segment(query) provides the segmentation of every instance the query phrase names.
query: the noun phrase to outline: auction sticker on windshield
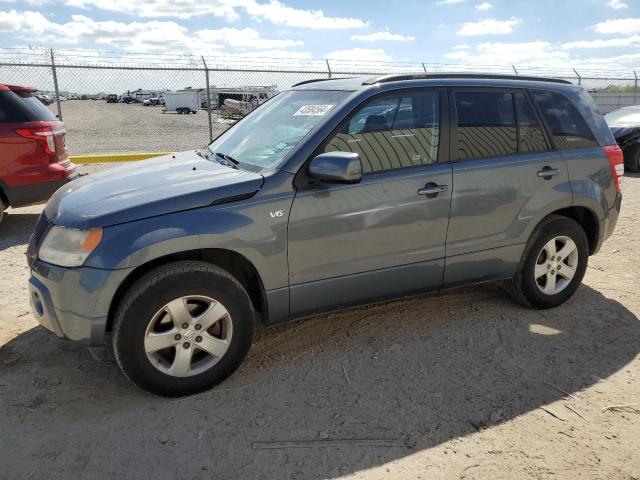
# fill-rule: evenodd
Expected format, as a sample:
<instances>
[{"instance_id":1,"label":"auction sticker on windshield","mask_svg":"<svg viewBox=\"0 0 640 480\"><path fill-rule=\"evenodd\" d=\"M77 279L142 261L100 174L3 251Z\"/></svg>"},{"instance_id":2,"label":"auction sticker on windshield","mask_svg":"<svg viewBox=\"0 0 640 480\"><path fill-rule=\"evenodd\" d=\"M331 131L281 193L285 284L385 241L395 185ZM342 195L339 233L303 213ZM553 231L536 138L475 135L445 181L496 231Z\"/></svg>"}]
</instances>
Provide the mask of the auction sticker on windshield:
<instances>
[{"instance_id":1,"label":"auction sticker on windshield","mask_svg":"<svg viewBox=\"0 0 640 480\"><path fill-rule=\"evenodd\" d=\"M295 112L293 116L322 116L328 112L334 105L304 105Z\"/></svg>"}]
</instances>

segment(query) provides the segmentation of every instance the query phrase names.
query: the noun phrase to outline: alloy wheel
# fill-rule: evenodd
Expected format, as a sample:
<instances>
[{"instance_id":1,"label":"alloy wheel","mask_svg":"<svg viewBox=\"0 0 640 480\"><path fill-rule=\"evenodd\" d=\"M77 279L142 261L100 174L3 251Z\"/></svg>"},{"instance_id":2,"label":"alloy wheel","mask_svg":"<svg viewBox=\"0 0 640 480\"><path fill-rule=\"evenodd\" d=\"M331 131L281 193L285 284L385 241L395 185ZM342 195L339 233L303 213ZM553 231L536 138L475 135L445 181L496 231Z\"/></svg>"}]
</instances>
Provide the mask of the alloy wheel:
<instances>
[{"instance_id":1,"label":"alloy wheel","mask_svg":"<svg viewBox=\"0 0 640 480\"><path fill-rule=\"evenodd\" d=\"M144 340L144 349L149 360L154 367L165 374L176 377L187 377L203 373L219 362L229 348L233 332L232 318L224 305L209 297L193 295L178 298L164 305L151 319L146 330Z\"/></svg>"}]
</instances>

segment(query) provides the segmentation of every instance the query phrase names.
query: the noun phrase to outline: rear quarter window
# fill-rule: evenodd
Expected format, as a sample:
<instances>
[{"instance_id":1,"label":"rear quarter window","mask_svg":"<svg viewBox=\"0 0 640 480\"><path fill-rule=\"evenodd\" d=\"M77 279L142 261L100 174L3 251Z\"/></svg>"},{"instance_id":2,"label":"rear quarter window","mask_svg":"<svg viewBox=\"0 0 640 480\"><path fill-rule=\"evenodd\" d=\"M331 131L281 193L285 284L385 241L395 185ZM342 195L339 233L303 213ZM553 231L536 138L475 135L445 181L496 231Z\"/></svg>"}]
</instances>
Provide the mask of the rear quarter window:
<instances>
[{"instance_id":1,"label":"rear quarter window","mask_svg":"<svg viewBox=\"0 0 640 480\"><path fill-rule=\"evenodd\" d=\"M592 147L599 146L592 132L583 118L568 98L563 95L556 93L555 92L532 92L533 99L545 120L548 126L554 142L559 149L570 149Z\"/></svg>"},{"instance_id":2,"label":"rear quarter window","mask_svg":"<svg viewBox=\"0 0 640 480\"><path fill-rule=\"evenodd\" d=\"M32 121L49 121L56 120L55 115L51 112L29 91L0 91L0 122L5 123L16 123Z\"/></svg>"},{"instance_id":3,"label":"rear quarter window","mask_svg":"<svg viewBox=\"0 0 640 480\"><path fill-rule=\"evenodd\" d=\"M25 112L25 108L21 103L20 98L11 91L0 91L0 123L12 123L29 121L27 112Z\"/></svg>"},{"instance_id":4,"label":"rear quarter window","mask_svg":"<svg viewBox=\"0 0 640 480\"><path fill-rule=\"evenodd\" d=\"M32 121L51 121L56 120L55 115L43 104L36 98L32 92L28 91L13 92L22 100L22 102L29 112Z\"/></svg>"}]
</instances>

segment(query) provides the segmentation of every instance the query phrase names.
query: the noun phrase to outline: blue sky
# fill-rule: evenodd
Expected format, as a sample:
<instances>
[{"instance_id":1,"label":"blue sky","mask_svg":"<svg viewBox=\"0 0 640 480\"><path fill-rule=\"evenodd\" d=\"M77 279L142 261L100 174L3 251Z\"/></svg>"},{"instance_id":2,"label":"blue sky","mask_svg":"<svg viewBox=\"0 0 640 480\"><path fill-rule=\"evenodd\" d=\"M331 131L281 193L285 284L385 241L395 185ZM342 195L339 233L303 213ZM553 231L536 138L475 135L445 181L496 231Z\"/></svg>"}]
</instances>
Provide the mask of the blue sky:
<instances>
[{"instance_id":1,"label":"blue sky","mask_svg":"<svg viewBox=\"0 0 640 480\"><path fill-rule=\"evenodd\" d=\"M269 57L346 59L351 60L445 63L506 64L620 68L640 68L640 0L541 0L535 1L483 0L407 0L400 2L364 0L340 1L252 0L0 0L0 47L37 46L74 49L95 49L115 52L168 53Z\"/></svg>"}]
</instances>

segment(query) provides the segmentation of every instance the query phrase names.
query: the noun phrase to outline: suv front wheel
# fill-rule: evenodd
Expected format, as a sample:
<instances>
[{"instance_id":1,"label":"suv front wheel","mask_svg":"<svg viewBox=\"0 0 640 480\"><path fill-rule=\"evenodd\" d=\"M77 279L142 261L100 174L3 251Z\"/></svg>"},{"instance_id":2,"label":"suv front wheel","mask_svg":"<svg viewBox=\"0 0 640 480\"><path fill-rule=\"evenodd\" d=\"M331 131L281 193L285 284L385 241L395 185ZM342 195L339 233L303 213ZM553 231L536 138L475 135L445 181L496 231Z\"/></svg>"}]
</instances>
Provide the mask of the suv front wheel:
<instances>
[{"instance_id":1,"label":"suv front wheel","mask_svg":"<svg viewBox=\"0 0 640 480\"><path fill-rule=\"evenodd\" d=\"M113 330L113 348L118 363L125 375L138 386L151 392L167 396L189 395L205 390L221 382L234 372L246 356L252 342L254 323L254 312L250 298L238 281L226 271L209 263L197 261L183 261L164 265L143 275L126 293L117 310Z\"/></svg>"},{"instance_id":2,"label":"suv front wheel","mask_svg":"<svg viewBox=\"0 0 640 480\"><path fill-rule=\"evenodd\" d=\"M588 262L589 250L587 237L582 227L572 219L563 216L551 215L542 221L533 232L525 249L517 275L505 282L506 290L514 300L527 306L540 309L552 308L565 302L575 293L585 274Z\"/></svg>"}]
</instances>

